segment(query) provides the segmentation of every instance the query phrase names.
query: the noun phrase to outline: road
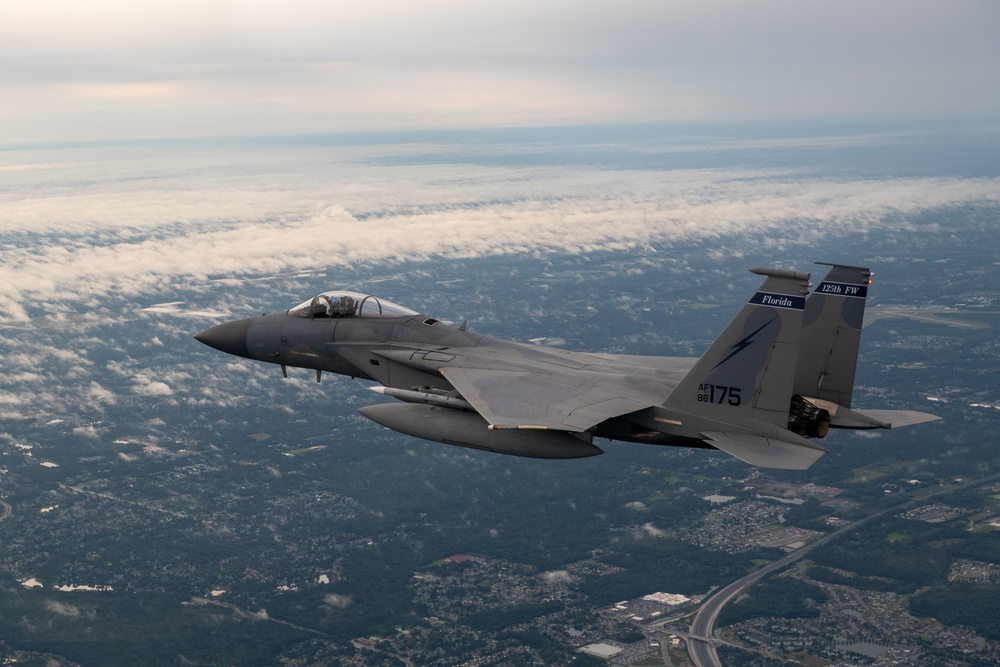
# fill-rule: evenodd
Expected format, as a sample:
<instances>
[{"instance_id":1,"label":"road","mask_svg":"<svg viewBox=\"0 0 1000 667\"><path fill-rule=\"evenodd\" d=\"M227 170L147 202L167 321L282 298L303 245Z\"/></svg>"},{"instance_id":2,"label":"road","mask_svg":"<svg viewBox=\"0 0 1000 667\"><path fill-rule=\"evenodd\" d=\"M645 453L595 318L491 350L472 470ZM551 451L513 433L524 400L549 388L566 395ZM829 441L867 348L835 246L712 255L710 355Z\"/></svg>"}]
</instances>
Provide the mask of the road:
<instances>
[{"instance_id":1,"label":"road","mask_svg":"<svg viewBox=\"0 0 1000 667\"><path fill-rule=\"evenodd\" d=\"M718 591L703 603L691 625L688 649L690 656L696 667L721 667L712 636L714 624L722 608L732 599L749 586L766 576L802 558L813 549L827 543L864 522L891 510L903 507L908 504L914 504L916 500L910 500L859 520L845 525L807 545L790 553L784 557L758 569Z\"/></svg>"},{"instance_id":2,"label":"road","mask_svg":"<svg viewBox=\"0 0 1000 667\"><path fill-rule=\"evenodd\" d=\"M689 655L696 667L722 667L716 650L715 641L712 636L714 625L721 609L731 600L748 587L769 574L781 569L802 558L815 548L822 546L861 525L886 513L903 511L909 506L924 502L937 495L956 491L962 488L978 486L991 482L1000 476L992 475L986 478L967 482L922 496L909 498L903 502L886 508L856 521L846 524L811 543L753 572L723 588L705 600L692 622L688 644Z\"/></svg>"},{"instance_id":3,"label":"road","mask_svg":"<svg viewBox=\"0 0 1000 667\"><path fill-rule=\"evenodd\" d=\"M191 602L198 605L212 605L229 609L235 611L239 616L256 618L279 624L301 631L320 635L326 637L331 637L327 633L311 628L306 627L276 618L270 616L263 610L254 611L229 603L218 600L196 596L191 598Z\"/></svg>"}]
</instances>

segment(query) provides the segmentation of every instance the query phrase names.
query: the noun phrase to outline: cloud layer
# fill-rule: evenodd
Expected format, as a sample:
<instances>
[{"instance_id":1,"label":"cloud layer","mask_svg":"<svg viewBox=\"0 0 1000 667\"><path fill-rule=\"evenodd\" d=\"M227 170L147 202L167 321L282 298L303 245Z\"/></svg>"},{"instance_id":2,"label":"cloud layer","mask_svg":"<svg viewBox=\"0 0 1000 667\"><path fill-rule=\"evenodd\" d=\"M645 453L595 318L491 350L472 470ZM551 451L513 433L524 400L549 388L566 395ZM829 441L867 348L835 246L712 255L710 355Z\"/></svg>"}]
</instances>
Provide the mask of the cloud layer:
<instances>
[{"instance_id":1,"label":"cloud layer","mask_svg":"<svg viewBox=\"0 0 1000 667\"><path fill-rule=\"evenodd\" d=\"M289 148L287 153L270 150L249 160L238 150L213 165L195 150L187 167L162 156L101 159L98 153L65 155L68 161L39 164L26 159L6 172L17 188L0 200L0 223L6 232L0 271L0 317L9 321L99 311L111 300L152 306L177 283L191 289L214 280L442 257L468 258L514 253L553 252L579 253L664 245L686 240L747 233L776 244L893 225L905 230L916 213L963 205L1000 203L1000 178L939 178L847 179L773 169L615 170L575 167L497 167L469 164L382 166L367 164L350 154L321 167L310 150ZM143 385L144 392L167 393L168 386ZM277 158L278 166L253 172L271 158ZM306 158L303 167L292 166L300 153Z\"/></svg>"}]
</instances>

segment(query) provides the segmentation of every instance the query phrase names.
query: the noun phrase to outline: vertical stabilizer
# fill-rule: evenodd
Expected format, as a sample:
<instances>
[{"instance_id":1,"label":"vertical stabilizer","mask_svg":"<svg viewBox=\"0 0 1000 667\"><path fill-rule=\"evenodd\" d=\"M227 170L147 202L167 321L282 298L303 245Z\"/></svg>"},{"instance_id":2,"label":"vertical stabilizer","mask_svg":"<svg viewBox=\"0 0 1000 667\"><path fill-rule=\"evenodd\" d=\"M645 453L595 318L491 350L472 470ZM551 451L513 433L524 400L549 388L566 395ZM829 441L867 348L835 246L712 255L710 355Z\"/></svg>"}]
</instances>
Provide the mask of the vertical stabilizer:
<instances>
[{"instance_id":1,"label":"vertical stabilizer","mask_svg":"<svg viewBox=\"0 0 1000 667\"><path fill-rule=\"evenodd\" d=\"M803 319L802 339L795 374L794 393L806 397L818 398L849 408L851 404L867 292L872 273L868 268L834 264L825 264L831 267L824 279L813 291L806 301Z\"/></svg>"},{"instance_id":2,"label":"vertical stabilizer","mask_svg":"<svg viewBox=\"0 0 1000 667\"><path fill-rule=\"evenodd\" d=\"M664 403L665 407L733 423L761 422L787 428L808 284L809 274L786 270L757 268L750 271L767 278L740 312L697 362Z\"/></svg>"}]
</instances>

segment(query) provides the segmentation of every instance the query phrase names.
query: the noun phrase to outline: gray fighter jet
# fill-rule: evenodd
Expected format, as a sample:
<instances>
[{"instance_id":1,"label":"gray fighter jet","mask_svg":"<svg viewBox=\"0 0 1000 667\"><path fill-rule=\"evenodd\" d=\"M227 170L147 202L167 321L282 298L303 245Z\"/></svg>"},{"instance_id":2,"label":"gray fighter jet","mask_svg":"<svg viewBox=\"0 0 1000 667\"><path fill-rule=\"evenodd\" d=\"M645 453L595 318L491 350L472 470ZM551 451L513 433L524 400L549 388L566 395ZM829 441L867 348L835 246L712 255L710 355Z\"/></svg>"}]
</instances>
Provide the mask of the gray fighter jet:
<instances>
[{"instance_id":1,"label":"gray fighter jet","mask_svg":"<svg viewBox=\"0 0 1000 667\"><path fill-rule=\"evenodd\" d=\"M864 308L872 273L866 268L829 264L829 273L810 294L809 273L767 268L750 269L765 280L734 319L699 359L584 353L496 339L459 328L370 295L344 291L325 292L285 312L224 323L197 334L196 340L229 354L279 365L287 378L287 366L313 369L319 382L324 371L375 382L374 391L401 401L362 407L360 413L385 427L419 438L510 455L540 458L579 458L603 453L593 442L595 438L665 445L719 449L755 466L805 470L828 450L815 443L833 428L868 429L896 427L939 419L934 415L914 411L854 410L851 402Z\"/></svg>"}]
</instances>

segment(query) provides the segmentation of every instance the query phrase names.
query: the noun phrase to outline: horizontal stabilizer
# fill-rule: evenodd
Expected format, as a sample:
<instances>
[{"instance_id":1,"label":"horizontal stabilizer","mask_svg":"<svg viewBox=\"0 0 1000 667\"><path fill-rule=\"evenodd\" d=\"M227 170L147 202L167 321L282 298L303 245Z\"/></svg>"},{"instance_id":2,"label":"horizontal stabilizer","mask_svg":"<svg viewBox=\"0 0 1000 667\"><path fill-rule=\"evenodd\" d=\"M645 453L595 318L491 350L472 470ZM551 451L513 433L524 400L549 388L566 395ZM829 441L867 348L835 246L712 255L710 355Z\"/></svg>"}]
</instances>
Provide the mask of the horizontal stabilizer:
<instances>
[{"instance_id":1,"label":"horizontal stabilizer","mask_svg":"<svg viewBox=\"0 0 1000 667\"><path fill-rule=\"evenodd\" d=\"M721 432L706 432L702 434L711 445L751 465L762 467L799 470L805 470L828 451L805 439L788 432L787 437L797 440L793 442L759 436L740 434L729 434Z\"/></svg>"},{"instance_id":2,"label":"horizontal stabilizer","mask_svg":"<svg viewBox=\"0 0 1000 667\"><path fill-rule=\"evenodd\" d=\"M851 410L841 407L831 419L831 428L860 429L895 428L939 420L939 416L918 411L908 410Z\"/></svg>"}]
</instances>

